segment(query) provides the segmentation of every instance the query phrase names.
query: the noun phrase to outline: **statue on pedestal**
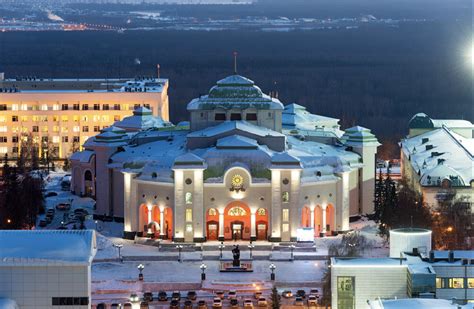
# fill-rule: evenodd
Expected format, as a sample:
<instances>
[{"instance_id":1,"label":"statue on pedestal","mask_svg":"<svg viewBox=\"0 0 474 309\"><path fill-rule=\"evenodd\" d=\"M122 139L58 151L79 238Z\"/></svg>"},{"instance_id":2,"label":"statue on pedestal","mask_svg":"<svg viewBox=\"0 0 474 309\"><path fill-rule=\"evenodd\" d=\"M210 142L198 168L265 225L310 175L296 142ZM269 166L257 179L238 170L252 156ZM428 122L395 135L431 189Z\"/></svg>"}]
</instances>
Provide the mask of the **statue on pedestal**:
<instances>
[{"instance_id":1,"label":"statue on pedestal","mask_svg":"<svg viewBox=\"0 0 474 309\"><path fill-rule=\"evenodd\" d=\"M240 252L239 245L235 245L233 249L232 248L233 260L233 266L236 267L240 267Z\"/></svg>"}]
</instances>

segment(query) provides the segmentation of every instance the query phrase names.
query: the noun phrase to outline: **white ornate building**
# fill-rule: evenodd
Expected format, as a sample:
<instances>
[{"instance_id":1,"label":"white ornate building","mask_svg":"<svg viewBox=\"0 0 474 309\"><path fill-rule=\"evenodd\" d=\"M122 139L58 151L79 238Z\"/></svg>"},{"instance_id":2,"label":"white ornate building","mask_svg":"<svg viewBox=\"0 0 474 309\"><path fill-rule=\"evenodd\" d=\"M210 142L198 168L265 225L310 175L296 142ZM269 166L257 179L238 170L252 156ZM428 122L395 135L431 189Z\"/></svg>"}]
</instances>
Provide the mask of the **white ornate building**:
<instances>
[{"instance_id":1,"label":"white ornate building","mask_svg":"<svg viewBox=\"0 0 474 309\"><path fill-rule=\"evenodd\" d=\"M85 150L72 155L72 190L77 194L88 194L96 197L97 205L96 214L112 216L124 220L124 237L142 234L180 241L192 242L233 239L287 241L326 235L349 230L349 217L373 212L373 199L376 151L379 144L375 136L367 129L357 126L341 132L337 119L313 115L307 112L304 107L294 104L284 106L280 101L265 94L250 80L237 74L219 81L207 94L191 101L187 108L190 115L190 126L173 126L152 115L144 108L137 110L132 118L127 118L88 140L84 145Z\"/></svg>"}]
</instances>

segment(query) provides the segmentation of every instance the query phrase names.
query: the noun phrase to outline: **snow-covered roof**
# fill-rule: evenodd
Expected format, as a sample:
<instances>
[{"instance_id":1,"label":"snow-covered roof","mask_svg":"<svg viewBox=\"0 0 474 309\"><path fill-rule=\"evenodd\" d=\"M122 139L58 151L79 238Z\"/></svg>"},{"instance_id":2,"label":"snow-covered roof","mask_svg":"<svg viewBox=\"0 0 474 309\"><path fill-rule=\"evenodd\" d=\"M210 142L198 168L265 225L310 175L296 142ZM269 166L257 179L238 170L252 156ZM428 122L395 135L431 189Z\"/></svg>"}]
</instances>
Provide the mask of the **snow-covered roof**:
<instances>
[{"instance_id":1,"label":"snow-covered roof","mask_svg":"<svg viewBox=\"0 0 474 309\"><path fill-rule=\"evenodd\" d=\"M434 119L430 118L427 114L423 113L417 113L410 119L409 124L409 128L424 128L422 129L439 128L445 126L452 129L466 128L470 128L474 129L474 124L467 120L457 119Z\"/></svg>"},{"instance_id":2,"label":"snow-covered roof","mask_svg":"<svg viewBox=\"0 0 474 309\"><path fill-rule=\"evenodd\" d=\"M232 135L219 139L216 144L216 147L222 149L254 149L258 147L258 143L256 140L246 137L239 135Z\"/></svg>"},{"instance_id":3,"label":"snow-covered roof","mask_svg":"<svg viewBox=\"0 0 474 309\"><path fill-rule=\"evenodd\" d=\"M196 168L205 168L207 167L204 160L200 157L195 154L189 152L176 158L174 162L174 167L177 168L184 168L182 167L191 168L189 167Z\"/></svg>"},{"instance_id":4,"label":"snow-covered roof","mask_svg":"<svg viewBox=\"0 0 474 309\"><path fill-rule=\"evenodd\" d=\"M252 124L246 121L226 121L216 126L206 128L202 130L192 132L188 134L188 137L210 137L234 130L238 130L247 132L257 136L263 137L268 136L280 137L284 137L285 135L276 131L263 127Z\"/></svg>"},{"instance_id":5,"label":"snow-covered roof","mask_svg":"<svg viewBox=\"0 0 474 309\"><path fill-rule=\"evenodd\" d=\"M341 139L345 145L359 147L363 145L366 146L375 146L377 147L381 145L378 141L374 134L371 133L371 130L360 126L356 126L346 129L346 130Z\"/></svg>"},{"instance_id":6,"label":"snow-covered roof","mask_svg":"<svg viewBox=\"0 0 474 309\"><path fill-rule=\"evenodd\" d=\"M412 166L415 172L419 173L421 186L441 186L442 181L446 179L450 181L453 186L470 186L470 182L474 179L474 139L469 139L455 133L444 125L442 128L433 130L413 137L404 139L401 144L402 150Z\"/></svg>"},{"instance_id":7,"label":"snow-covered roof","mask_svg":"<svg viewBox=\"0 0 474 309\"><path fill-rule=\"evenodd\" d=\"M188 104L187 108L189 111L194 110L212 110L217 108L228 109L234 108L237 109L244 109L251 108L269 110L283 110L283 105L278 99L270 97L262 92L260 88L256 86L252 80L239 75L231 75L217 82L217 84L210 89L209 94L194 99Z\"/></svg>"},{"instance_id":8,"label":"snow-covered roof","mask_svg":"<svg viewBox=\"0 0 474 309\"><path fill-rule=\"evenodd\" d=\"M318 115L312 114L307 111L305 107L294 103L285 106L282 115L282 124L285 129L293 129L313 131L314 130L330 132L338 137L342 136L343 131L339 130L339 119Z\"/></svg>"},{"instance_id":9,"label":"snow-covered roof","mask_svg":"<svg viewBox=\"0 0 474 309\"><path fill-rule=\"evenodd\" d=\"M277 153L273 155L271 160L273 169L274 168L294 168L299 169L301 168L301 164L300 159L286 152L280 152L282 153Z\"/></svg>"},{"instance_id":10,"label":"snow-covered roof","mask_svg":"<svg viewBox=\"0 0 474 309\"><path fill-rule=\"evenodd\" d=\"M83 151L79 151L72 154L70 158L71 160L78 161L82 163L86 163L90 162L91 159L94 154L94 151L90 150L85 150Z\"/></svg>"},{"instance_id":11,"label":"snow-covered roof","mask_svg":"<svg viewBox=\"0 0 474 309\"><path fill-rule=\"evenodd\" d=\"M379 299L375 300L370 300L369 305L371 309L401 309L399 308L408 309L447 309L451 308L460 309L472 309L472 305L463 305L453 304L451 300L441 299L417 298L409 298L407 299L397 299L383 300Z\"/></svg>"},{"instance_id":12,"label":"snow-covered roof","mask_svg":"<svg viewBox=\"0 0 474 309\"><path fill-rule=\"evenodd\" d=\"M152 111L144 107L140 107L135 109L132 116L125 117L120 121L115 122L113 126L123 129L127 131L138 131L145 130L153 128L158 128L171 127L172 125L170 122L164 121L161 117L152 115Z\"/></svg>"},{"instance_id":13,"label":"snow-covered roof","mask_svg":"<svg viewBox=\"0 0 474 309\"><path fill-rule=\"evenodd\" d=\"M59 264L74 265L90 264L96 252L96 237L94 230L4 230L0 232L0 266L7 265L26 265L30 266L37 265L55 265Z\"/></svg>"}]
</instances>

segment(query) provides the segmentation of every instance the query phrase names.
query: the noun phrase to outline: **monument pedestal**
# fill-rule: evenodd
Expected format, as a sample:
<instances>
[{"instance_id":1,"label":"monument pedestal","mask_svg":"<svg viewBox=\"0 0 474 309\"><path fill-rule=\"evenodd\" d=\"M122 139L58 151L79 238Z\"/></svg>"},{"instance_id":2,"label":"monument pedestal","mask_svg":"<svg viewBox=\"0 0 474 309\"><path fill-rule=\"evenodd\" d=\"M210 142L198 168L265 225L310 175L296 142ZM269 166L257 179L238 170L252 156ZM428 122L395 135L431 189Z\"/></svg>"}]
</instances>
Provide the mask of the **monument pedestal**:
<instances>
[{"instance_id":1,"label":"monument pedestal","mask_svg":"<svg viewBox=\"0 0 474 309\"><path fill-rule=\"evenodd\" d=\"M232 261L221 261L220 264L220 272L253 272L252 263L251 261L241 261L238 266L234 266L235 263Z\"/></svg>"}]
</instances>

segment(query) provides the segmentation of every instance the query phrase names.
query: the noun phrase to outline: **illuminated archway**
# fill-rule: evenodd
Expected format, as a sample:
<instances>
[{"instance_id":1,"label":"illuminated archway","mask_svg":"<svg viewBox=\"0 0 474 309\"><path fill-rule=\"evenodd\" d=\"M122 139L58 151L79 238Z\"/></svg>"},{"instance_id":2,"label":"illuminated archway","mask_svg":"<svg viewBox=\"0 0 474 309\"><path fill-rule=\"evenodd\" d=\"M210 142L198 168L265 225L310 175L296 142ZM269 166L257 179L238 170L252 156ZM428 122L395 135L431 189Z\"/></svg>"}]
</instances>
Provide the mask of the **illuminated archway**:
<instances>
[{"instance_id":1,"label":"illuminated archway","mask_svg":"<svg viewBox=\"0 0 474 309\"><path fill-rule=\"evenodd\" d=\"M227 240L237 239L250 240L251 234L251 212L249 207L245 203L238 201L234 201L227 205L224 211L224 238Z\"/></svg>"}]
</instances>

